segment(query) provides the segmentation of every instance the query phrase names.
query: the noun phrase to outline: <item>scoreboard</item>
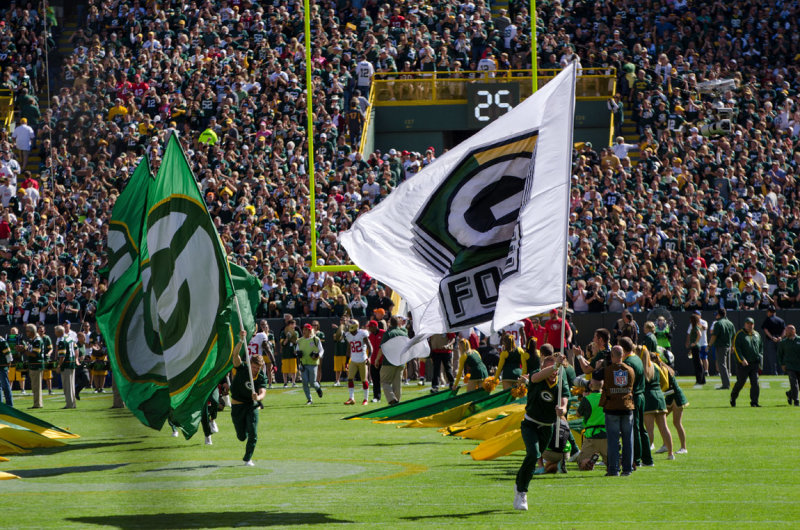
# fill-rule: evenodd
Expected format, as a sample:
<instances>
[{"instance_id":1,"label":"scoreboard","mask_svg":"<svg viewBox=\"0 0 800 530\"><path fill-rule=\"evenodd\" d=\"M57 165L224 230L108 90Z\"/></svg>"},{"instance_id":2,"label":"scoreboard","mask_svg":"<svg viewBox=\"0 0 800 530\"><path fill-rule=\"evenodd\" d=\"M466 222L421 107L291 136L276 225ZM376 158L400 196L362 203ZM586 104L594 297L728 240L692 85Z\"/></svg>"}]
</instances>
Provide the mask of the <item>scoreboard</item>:
<instances>
[{"instance_id":1,"label":"scoreboard","mask_svg":"<svg viewBox=\"0 0 800 530\"><path fill-rule=\"evenodd\" d=\"M471 83L466 86L467 110L467 124L470 129L479 129L508 112L519 103L519 85L515 83Z\"/></svg>"}]
</instances>

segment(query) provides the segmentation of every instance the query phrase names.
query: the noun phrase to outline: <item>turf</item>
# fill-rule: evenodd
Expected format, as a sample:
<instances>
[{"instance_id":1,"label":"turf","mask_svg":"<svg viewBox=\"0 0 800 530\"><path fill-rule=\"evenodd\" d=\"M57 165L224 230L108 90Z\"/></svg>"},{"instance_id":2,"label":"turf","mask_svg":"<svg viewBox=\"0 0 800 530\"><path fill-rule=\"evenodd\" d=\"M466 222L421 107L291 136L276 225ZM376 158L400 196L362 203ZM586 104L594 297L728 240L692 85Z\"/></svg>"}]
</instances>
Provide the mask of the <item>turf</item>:
<instances>
[{"instance_id":1,"label":"turf","mask_svg":"<svg viewBox=\"0 0 800 530\"><path fill-rule=\"evenodd\" d=\"M593 526L608 527L627 523L657 527L713 526L738 527L793 526L800 514L796 454L800 408L786 406L784 377L762 378L762 409L750 408L746 387L735 410L728 405L728 392L713 390L715 380L701 390L692 390L690 379L680 379L691 403L685 415L689 454L670 461L657 454L655 468L642 468L628 478L605 478L602 471L578 472L571 463L568 475L534 477L529 495L530 512L512 511L513 480L522 455L517 454L489 462L475 462L460 453L478 442L443 437L433 429L400 429L363 420L341 421L356 408L343 406L347 389L326 387L326 395L307 408L301 389L269 391L262 413L254 468L242 467L243 444L235 439L227 410L220 415L213 446L204 446L201 434L188 441L143 427L125 410L110 410L111 396L86 394L76 410L61 410L63 397L45 397L45 409L35 415L83 435L64 448L38 450L27 455L13 455L0 468L24 478L0 482L0 528L187 528L327 526L347 523L364 527L501 527L531 523L564 527ZM23 411L32 404L30 396L15 398ZM417 396L426 390L406 386L405 397Z\"/></svg>"}]
</instances>

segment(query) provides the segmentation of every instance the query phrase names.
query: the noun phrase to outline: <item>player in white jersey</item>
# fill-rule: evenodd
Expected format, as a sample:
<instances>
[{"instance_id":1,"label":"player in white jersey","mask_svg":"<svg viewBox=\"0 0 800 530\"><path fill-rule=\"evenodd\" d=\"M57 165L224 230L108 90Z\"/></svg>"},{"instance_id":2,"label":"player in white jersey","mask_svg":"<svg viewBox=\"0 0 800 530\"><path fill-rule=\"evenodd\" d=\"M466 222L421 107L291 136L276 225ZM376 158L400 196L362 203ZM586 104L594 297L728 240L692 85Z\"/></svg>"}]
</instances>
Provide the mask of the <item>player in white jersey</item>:
<instances>
[{"instance_id":1,"label":"player in white jersey","mask_svg":"<svg viewBox=\"0 0 800 530\"><path fill-rule=\"evenodd\" d=\"M524 347L526 343L525 328L523 321L516 321L502 328L491 336L490 344L494 346L499 346L501 337L506 334L511 334L514 338L516 347Z\"/></svg>"},{"instance_id":2,"label":"player in white jersey","mask_svg":"<svg viewBox=\"0 0 800 530\"><path fill-rule=\"evenodd\" d=\"M275 343L274 335L270 331L267 320L260 320L258 324L259 330L251 339L248 345L248 352L250 356L260 356L264 361L264 370L265 368L268 384L268 388L272 388L274 377L273 367L275 366L275 359L274 355Z\"/></svg>"},{"instance_id":3,"label":"player in white jersey","mask_svg":"<svg viewBox=\"0 0 800 530\"><path fill-rule=\"evenodd\" d=\"M368 396L369 384L367 377L366 363L372 352L372 348L369 339L369 333L363 329L359 329L359 324L357 320L351 320L344 335L349 345L350 359L348 367L348 382L349 398L344 404L351 405L355 404L354 395L354 385L355 375L358 374L362 382L362 386L364 394L363 405L368 404Z\"/></svg>"}]
</instances>

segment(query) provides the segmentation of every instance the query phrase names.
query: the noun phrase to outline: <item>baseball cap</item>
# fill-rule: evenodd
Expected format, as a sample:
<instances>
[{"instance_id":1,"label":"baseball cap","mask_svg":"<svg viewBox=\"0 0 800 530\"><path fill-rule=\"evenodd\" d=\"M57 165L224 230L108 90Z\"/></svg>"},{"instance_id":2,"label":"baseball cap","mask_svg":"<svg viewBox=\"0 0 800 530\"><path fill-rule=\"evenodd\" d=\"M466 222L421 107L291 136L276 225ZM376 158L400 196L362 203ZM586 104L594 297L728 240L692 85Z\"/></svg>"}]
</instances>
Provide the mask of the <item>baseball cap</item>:
<instances>
[{"instance_id":1,"label":"baseball cap","mask_svg":"<svg viewBox=\"0 0 800 530\"><path fill-rule=\"evenodd\" d=\"M754 319L749 317L745 319L744 323L747 324L747 323L754 324Z\"/></svg>"},{"instance_id":2,"label":"baseball cap","mask_svg":"<svg viewBox=\"0 0 800 530\"><path fill-rule=\"evenodd\" d=\"M310 323L306 323L305 325L304 323L303 329L309 329L309 330L313 329L312 325Z\"/></svg>"},{"instance_id":3,"label":"baseball cap","mask_svg":"<svg viewBox=\"0 0 800 530\"><path fill-rule=\"evenodd\" d=\"M367 327L373 327L371 326L378 327L378 324L376 320L370 320L367 325Z\"/></svg>"}]
</instances>

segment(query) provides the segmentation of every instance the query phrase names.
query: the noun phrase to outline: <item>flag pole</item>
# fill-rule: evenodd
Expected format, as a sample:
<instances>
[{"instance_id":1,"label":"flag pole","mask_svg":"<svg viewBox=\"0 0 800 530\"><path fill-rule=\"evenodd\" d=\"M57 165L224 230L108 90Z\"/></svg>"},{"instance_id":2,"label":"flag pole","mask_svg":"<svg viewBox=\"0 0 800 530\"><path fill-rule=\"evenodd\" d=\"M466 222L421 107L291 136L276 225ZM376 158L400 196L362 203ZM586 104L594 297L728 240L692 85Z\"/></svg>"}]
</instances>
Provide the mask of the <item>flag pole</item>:
<instances>
[{"instance_id":1,"label":"flag pole","mask_svg":"<svg viewBox=\"0 0 800 530\"><path fill-rule=\"evenodd\" d=\"M531 33L531 49L532 71L532 94L538 90L538 64L537 41L537 28L536 24L537 20L536 0L530 0L530 9Z\"/></svg>"},{"instance_id":2,"label":"flag pole","mask_svg":"<svg viewBox=\"0 0 800 530\"><path fill-rule=\"evenodd\" d=\"M564 283L562 289L562 308L561 315L562 319L561 326L560 352L562 356L565 354L564 347L566 335L566 319L567 303L566 298L567 280L567 274L569 258L569 242L568 238L569 220L568 216L564 228L564 232L565 250L563 258L564 262ZM570 175L566 189L566 207L568 212L570 208L571 180L572 160L573 127L568 130L569 142L569 151L570 155L567 158L567 174ZM574 117L575 101L575 90L577 71L576 61L573 60L572 86L573 97L570 102L571 108L571 113ZM560 406L562 395L561 377L563 376L563 366L559 366L558 373L558 397L557 406ZM555 447L558 449L560 445L559 437L556 432ZM555 425L556 429L560 427L560 420L557 416Z\"/></svg>"}]
</instances>

